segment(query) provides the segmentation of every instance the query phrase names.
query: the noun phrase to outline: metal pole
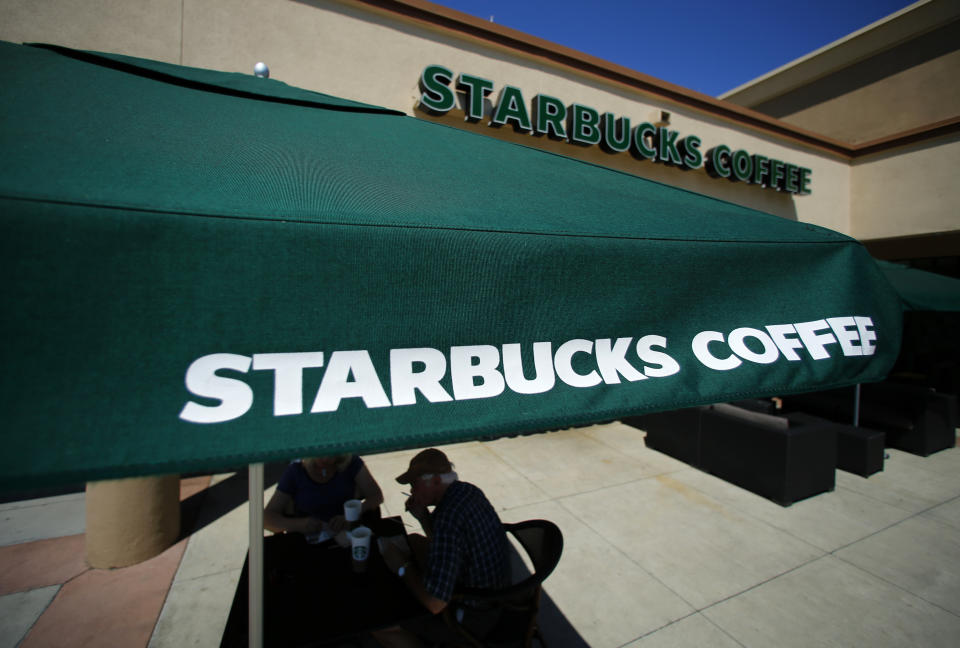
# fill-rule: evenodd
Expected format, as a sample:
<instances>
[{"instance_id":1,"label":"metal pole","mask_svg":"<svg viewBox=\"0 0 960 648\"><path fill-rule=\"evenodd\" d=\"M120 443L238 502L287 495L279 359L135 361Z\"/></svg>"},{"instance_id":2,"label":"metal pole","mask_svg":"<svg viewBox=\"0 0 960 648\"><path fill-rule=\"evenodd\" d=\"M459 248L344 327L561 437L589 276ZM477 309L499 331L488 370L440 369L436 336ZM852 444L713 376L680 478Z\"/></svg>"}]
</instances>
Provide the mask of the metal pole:
<instances>
[{"instance_id":1,"label":"metal pole","mask_svg":"<svg viewBox=\"0 0 960 648\"><path fill-rule=\"evenodd\" d=\"M248 465L249 538L248 569L248 618L249 648L262 648L263 644L263 508L264 482L264 465L260 463Z\"/></svg>"},{"instance_id":2,"label":"metal pole","mask_svg":"<svg viewBox=\"0 0 960 648\"><path fill-rule=\"evenodd\" d=\"M855 427L859 426L860 395L861 384L857 384L855 387L854 412L853 425Z\"/></svg>"}]
</instances>

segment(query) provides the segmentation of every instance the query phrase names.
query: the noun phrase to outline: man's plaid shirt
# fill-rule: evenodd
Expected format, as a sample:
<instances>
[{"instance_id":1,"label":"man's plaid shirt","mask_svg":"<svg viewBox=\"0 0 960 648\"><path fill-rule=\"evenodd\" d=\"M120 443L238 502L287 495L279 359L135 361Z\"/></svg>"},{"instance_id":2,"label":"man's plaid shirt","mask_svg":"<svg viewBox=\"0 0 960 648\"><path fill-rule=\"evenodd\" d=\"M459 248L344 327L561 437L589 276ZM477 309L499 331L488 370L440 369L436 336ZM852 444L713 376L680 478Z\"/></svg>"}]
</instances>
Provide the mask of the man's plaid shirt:
<instances>
[{"instance_id":1,"label":"man's plaid shirt","mask_svg":"<svg viewBox=\"0 0 960 648\"><path fill-rule=\"evenodd\" d=\"M497 588L508 584L509 572L508 541L500 519L480 489L469 483L456 481L449 485L442 499L432 514L433 532L429 546L427 576L425 580L426 590L437 599L449 602L456 587Z\"/></svg>"}]
</instances>

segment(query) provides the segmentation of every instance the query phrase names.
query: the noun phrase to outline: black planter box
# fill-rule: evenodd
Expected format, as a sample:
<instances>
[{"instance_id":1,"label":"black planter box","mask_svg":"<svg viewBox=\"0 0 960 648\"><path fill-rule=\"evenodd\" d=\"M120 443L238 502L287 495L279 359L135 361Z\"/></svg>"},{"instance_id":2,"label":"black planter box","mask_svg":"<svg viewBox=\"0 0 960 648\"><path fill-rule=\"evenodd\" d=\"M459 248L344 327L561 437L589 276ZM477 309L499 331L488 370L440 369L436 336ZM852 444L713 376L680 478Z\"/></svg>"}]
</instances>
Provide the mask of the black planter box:
<instances>
[{"instance_id":1,"label":"black planter box","mask_svg":"<svg viewBox=\"0 0 960 648\"><path fill-rule=\"evenodd\" d=\"M834 489L837 460L837 433L835 424L802 414L780 417L726 405L678 410L626 419L625 423L646 430L646 446L666 454L785 506L810 496Z\"/></svg>"},{"instance_id":2,"label":"black planter box","mask_svg":"<svg viewBox=\"0 0 960 648\"><path fill-rule=\"evenodd\" d=\"M701 428L701 469L785 506L816 494L834 490L837 458L837 441L835 428L826 421L802 415L793 415L785 418L748 412L729 406L702 411Z\"/></svg>"},{"instance_id":3,"label":"black planter box","mask_svg":"<svg viewBox=\"0 0 960 648\"><path fill-rule=\"evenodd\" d=\"M860 404L860 425L885 432L885 446L924 456L956 446L957 405L955 396L936 392L926 387L892 382L862 384ZM849 388L788 396L783 399L785 410L805 412L843 424L852 424L854 407L854 388Z\"/></svg>"}]
</instances>

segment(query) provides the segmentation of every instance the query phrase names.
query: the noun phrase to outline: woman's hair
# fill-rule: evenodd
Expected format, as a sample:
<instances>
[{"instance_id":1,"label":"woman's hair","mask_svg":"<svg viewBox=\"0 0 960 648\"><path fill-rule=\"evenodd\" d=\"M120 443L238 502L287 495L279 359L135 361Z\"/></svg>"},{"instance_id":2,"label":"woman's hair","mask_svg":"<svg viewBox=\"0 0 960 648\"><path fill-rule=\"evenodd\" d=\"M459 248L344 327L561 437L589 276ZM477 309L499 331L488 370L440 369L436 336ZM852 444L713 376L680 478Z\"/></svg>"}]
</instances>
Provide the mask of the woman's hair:
<instances>
[{"instance_id":1,"label":"woman's hair","mask_svg":"<svg viewBox=\"0 0 960 648\"><path fill-rule=\"evenodd\" d=\"M354 455L351 452L346 454L330 455L323 455L308 457L303 457L300 462L311 459L319 459L324 458L332 460L338 472L346 469L352 460Z\"/></svg>"}]
</instances>

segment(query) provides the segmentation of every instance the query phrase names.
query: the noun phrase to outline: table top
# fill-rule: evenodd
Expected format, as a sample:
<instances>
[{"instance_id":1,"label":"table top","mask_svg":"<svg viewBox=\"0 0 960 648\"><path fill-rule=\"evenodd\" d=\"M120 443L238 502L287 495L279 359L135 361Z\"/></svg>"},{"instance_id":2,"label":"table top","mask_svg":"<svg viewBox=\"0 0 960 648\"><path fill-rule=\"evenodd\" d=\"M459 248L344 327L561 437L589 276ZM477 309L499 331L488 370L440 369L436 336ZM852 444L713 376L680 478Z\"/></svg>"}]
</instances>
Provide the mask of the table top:
<instances>
[{"instance_id":1,"label":"table top","mask_svg":"<svg viewBox=\"0 0 960 648\"><path fill-rule=\"evenodd\" d=\"M371 630L392 626L404 620L428 614L427 610L412 596L402 581L389 571L378 551L376 536L396 534L400 518L386 518L368 524L374 532L366 572L359 574L353 572L350 551L329 541L314 545L308 544L302 534L278 534L264 539L264 646L306 646L321 645ZM248 643L248 563L245 561L220 648L246 647Z\"/></svg>"}]
</instances>

